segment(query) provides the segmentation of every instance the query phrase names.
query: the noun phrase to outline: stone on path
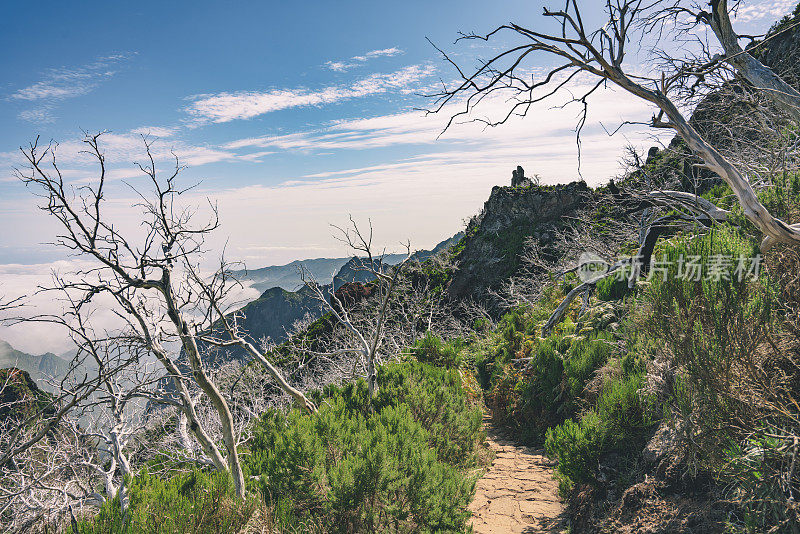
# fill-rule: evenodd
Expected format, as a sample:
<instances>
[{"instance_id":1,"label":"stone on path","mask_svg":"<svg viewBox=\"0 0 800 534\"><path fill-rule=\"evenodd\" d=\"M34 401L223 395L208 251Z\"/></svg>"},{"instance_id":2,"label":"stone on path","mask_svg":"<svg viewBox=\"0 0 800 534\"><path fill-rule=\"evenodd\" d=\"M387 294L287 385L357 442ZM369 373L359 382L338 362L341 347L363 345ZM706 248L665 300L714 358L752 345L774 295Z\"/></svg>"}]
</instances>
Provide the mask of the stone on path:
<instances>
[{"instance_id":1,"label":"stone on path","mask_svg":"<svg viewBox=\"0 0 800 534\"><path fill-rule=\"evenodd\" d=\"M566 524L563 515L563 505L558 496L558 486L553 477L554 463L544 457L540 451L517 445L501 436L490 424L486 428L488 445L495 452L496 458L487 472L477 483L475 497L469 508L474 513L471 522L475 534L535 534L544 533L553 534L565 532Z\"/></svg>"}]
</instances>

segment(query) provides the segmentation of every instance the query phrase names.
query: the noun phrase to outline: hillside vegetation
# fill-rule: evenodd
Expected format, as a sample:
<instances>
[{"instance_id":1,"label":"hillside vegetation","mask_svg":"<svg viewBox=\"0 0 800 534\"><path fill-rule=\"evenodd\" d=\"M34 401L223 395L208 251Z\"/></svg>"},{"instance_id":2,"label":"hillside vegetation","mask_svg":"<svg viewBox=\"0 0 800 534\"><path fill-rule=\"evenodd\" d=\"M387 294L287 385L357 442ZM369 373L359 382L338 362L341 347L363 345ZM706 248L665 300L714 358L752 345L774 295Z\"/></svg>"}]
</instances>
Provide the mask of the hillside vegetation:
<instances>
[{"instance_id":1,"label":"hillside vegetation","mask_svg":"<svg viewBox=\"0 0 800 534\"><path fill-rule=\"evenodd\" d=\"M134 467L120 478L112 468L106 482L122 479L121 490L73 512L67 496L51 516L33 518L24 528L74 533L240 533L470 532L468 507L477 482L491 462L481 422L486 414L518 443L543 449L553 461L570 533L800 533L800 248L783 242L762 248L763 235L726 182L698 164L686 141L676 138L665 147L651 149L647 157L632 156L624 174L595 189L581 181L554 186L525 185L497 186L456 242L334 287L309 285L295 294L276 287L237 313L223 314L215 300L198 337L206 365L194 363L174 384L199 376L219 398L209 402L193 388L183 406L173 398L150 405L126 449ZM692 124L740 165L751 165L756 199L791 231L800 220L800 166L786 147L800 139L797 126L753 95L742 80L732 78L699 101ZM95 445L103 438L62 422L47 429L45 444L29 453L29 463L48 466L48 444L76 436L72 468L114 466L115 452ZM800 21L799 11L776 26L757 54L791 78L798 31L778 34ZM26 373L16 370L3 373L21 400L18 414L5 419L26 428L28 411L52 398L37 390ZM315 311L295 334L268 344L269 327L295 321L315 297ZM203 448L181 442L203 424L211 437ZM656 203L650 193L668 189L691 203ZM35 508L28 503L0 508L1 524L15 524L14 511ZM585 252L605 266L598 278L586 279ZM99 495L101 479L66 475L76 495L85 479ZM18 491L11 476L0 480L0 498ZM184 349L196 342L183 323L176 319ZM202 454L225 445L227 465ZM364 271L345 264L340 272L362 276ZM244 337L262 342L263 354L243 341ZM215 286L192 280L210 294Z\"/></svg>"}]
</instances>

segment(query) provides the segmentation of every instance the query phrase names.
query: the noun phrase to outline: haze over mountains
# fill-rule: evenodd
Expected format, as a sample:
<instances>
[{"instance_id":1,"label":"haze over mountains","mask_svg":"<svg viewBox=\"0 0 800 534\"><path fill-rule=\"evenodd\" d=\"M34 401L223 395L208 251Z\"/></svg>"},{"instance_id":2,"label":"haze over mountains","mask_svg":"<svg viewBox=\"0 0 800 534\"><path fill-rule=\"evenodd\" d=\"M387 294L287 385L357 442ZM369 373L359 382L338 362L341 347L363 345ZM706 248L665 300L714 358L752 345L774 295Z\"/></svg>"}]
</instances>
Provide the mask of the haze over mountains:
<instances>
[{"instance_id":1,"label":"haze over mountains","mask_svg":"<svg viewBox=\"0 0 800 534\"><path fill-rule=\"evenodd\" d=\"M32 379L41 387L47 390L46 383L46 379L51 378L61 378L68 371L70 354L59 356L51 352L49 352L39 355L28 354L15 349L5 341L0 340L0 369L14 367L22 370L28 372Z\"/></svg>"},{"instance_id":2,"label":"haze over mountains","mask_svg":"<svg viewBox=\"0 0 800 534\"><path fill-rule=\"evenodd\" d=\"M315 279L327 294L331 289L336 290L346 283L371 281L371 274L358 267L363 260L356 257L320 258L294 261L285 265L271 266L250 270L241 270L234 273L241 282L261 292L259 297L245 304L240 310L245 314L240 326L254 339L268 338L275 342L283 341L294 323L307 315L315 319L322 315L322 306L309 289L304 287L301 275L302 268ZM67 372L75 351L67 351L60 355L49 352L42 354L30 354L16 349L6 341L0 340L0 369L14 367L28 372L37 385L45 389L50 389L45 382L50 379L62 379ZM457 243L463 235L462 231L452 237L443 241L430 250L417 251L412 256L412 260L421 261ZM395 265L406 257L402 254L387 254L378 259L387 265ZM222 359L243 357L245 354L229 354Z\"/></svg>"},{"instance_id":3,"label":"haze over mountains","mask_svg":"<svg viewBox=\"0 0 800 534\"><path fill-rule=\"evenodd\" d=\"M293 261L286 265L274 266L269 266L257 269L235 271L234 274L243 282L252 282L251 287L261 292L274 288L281 288L288 291L297 291L303 284L300 273L303 269L314 279L323 284L328 283L353 257L343 257L341 258L319 258ZM382 257L385 263L393 265L402 260L404 256L400 254L389 254Z\"/></svg>"},{"instance_id":4,"label":"haze over mountains","mask_svg":"<svg viewBox=\"0 0 800 534\"><path fill-rule=\"evenodd\" d=\"M239 310L243 316L239 321L240 327L255 341L268 337L272 342L280 343L285 340L293 324L307 316L313 319L319 318L323 311L322 305L311 290L303 285L300 269L305 268L318 283L325 294L335 291L345 284L354 282L367 283L372 281L372 273L362 268L364 258L319 259L296 261L290 264L234 273L243 283L252 282L252 287L257 289L267 287L258 298L246 304ZM430 250L420 250L411 255L410 261L422 261L456 244L465 235L462 231L443 241ZM217 356L223 361L248 357L244 351L232 348ZM401 254L389 254L378 259L386 265L395 265L406 257ZM339 266L335 272L330 269Z\"/></svg>"}]
</instances>

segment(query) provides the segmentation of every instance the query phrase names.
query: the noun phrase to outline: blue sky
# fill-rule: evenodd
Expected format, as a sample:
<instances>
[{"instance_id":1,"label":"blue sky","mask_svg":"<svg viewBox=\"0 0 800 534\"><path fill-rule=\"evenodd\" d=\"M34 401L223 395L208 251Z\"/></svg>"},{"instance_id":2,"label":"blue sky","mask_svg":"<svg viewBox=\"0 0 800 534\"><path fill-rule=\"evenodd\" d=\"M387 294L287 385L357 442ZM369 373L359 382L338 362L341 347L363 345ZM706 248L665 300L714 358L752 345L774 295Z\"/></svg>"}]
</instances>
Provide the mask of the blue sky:
<instances>
[{"instance_id":1,"label":"blue sky","mask_svg":"<svg viewBox=\"0 0 800 534\"><path fill-rule=\"evenodd\" d=\"M430 38L468 65L493 50L470 43L452 45L459 31L485 31L510 20L540 28L542 2L507 1L305 2L162 2L125 2L3 2L0 13L0 229L0 288L24 287L70 258L43 244L52 239L56 229L36 208L36 199L13 176L12 167L20 162L17 148L36 137L57 141L64 175L77 186L94 176L92 167L79 155L81 131L108 130L103 145L112 168L108 206L119 227L136 229L137 216L128 184L142 183L132 163L142 157L141 133L158 139L153 147L164 170L173 149L189 167L183 175L184 184L201 183L186 202L201 204L207 196L219 202L223 226L211 246L219 250L227 242L227 257L256 267L304 258L347 254L331 236L329 224L344 224L349 212L362 222L371 217L378 241L390 247L409 238L417 248L426 248L462 229L464 220L479 211L493 185L509 183L511 171L518 163L550 184L578 178L574 131L577 109L538 108L526 119L486 131L473 124L459 125L437 140L446 116L425 117L414 109L431 104L419 95L454 77L425 38ZM596 96L584 134L582 173L590 184L605 182L618 172L621 148L629 142L645 149L654 142L649 131L631 127L610 138L600 124L613 128L625 119L644 120L651 110L631 97L609 91ZM762 31L794 6L792 0L749 1L737 24L746 32ZM483 113L502 112L503 102L489 102Z\"/></svg>"}]
</instances>

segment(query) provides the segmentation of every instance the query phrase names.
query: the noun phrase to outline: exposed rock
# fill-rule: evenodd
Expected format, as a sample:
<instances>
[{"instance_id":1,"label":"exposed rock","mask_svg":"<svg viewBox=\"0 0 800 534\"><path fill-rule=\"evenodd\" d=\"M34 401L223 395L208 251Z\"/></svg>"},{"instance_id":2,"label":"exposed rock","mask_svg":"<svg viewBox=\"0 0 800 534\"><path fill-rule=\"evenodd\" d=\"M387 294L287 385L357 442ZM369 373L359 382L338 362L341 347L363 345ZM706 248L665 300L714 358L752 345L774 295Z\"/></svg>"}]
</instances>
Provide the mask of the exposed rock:
<instances>
[{"instance_id":1,"label":"exposed rock","mask_svg":"<svg viewBox=\"0 0 800 534\"><path fill-rule=\"evenodd\" d=\"M533 185L533 183L531 179L524 176L524 171L521 166L517 166L517 168L512 171L511 187L529 187Z\"/></svg>"},{"instance_id":2,"label":"exposed rock","mask_svg":"<svg viewBox=\"0 0 800 534\"><path fill-rule=\"evenodd\" d=\"M348 309L364 299L372 295L374 291L374 284L366 284L359 282L353 282L345 284L335 291L335 299L331 299L333 304L339 303L347 309Z\"/></svg>"},{"instance_id":3,"label":"exposed rock","mask_svg":"<svg viewBox=\"0 0 800 534\"><path fill-rule=\"evenodd\" d=\"M50 352L38 355L27 354L15 349L5 341L0 340L0 368L16 368L27 372L33 380L42 385L45 390L51 390L46 381L50 379L60 380L64 377L70 368L70 354L65 359ZM88 370L82 365L80 369L76 370L77 375ZM89 369L93 368L90 364Z\"/></svg>"},{"instance_id":4,"label":"exposed rock","mask_svg":"<svg viewBox=\"0 0 800 534\"><path fill-rule=\"evenodd\" d=\"M387 272L393 265L378 259L373 260L372 266L367 258L352 257L339 271L333 279L333 290L337 291L346 284L371 282L375 278L373 271Z\"/></svg>"},{"instance_id":5,"label":"exposed rock","mask_svg":"<svg viewBox=\"0 0 800 534\"><path fill-rule=\"evenodd\" d=\"M652 146L648 151L647 157L645 163L646 164L651 164L655 159L658 155L660 151L659 147L655 146Z\"/></svg>"},{"instance_id":6,"label":"exposed rock","mask_svg":"<svg viewBox=\"0 0 800 534\"><path fill-rule=\"evenodd\" d=\"M676 445L677 439L677 431L665 420L658 428L644 449L642 453L643 460L650 466L655 466L668 454L672 452Z\"/></svg>"},{"instance_id":7,"label":"exposed rock","mask_svg":"<svg viewBox=\"0 0 800 534\"><path fill-rule=\"evenodd\" d=\"M38 387L28 372L17 368L8 368L0 370L0 408L0 421L4 420L10 416L16 418L31 415L36 410L44 408L51 397Z\"/></svg>"},{"instance_id":8,"label":"exposed rock","mask_svg":"<svg viewBox=\"0 0 800 534\"><path fill-rule=\"evenodd\" d=\"M800 31L796 28L790 29L791 25L796 24L800 18L800 5L798 5L790 16L786 17L770 29L765 39L761 41L756 41L748 45L748 51L789 83L796 87L800 87L800 62L798 56L800 52Z\"/></svg>"},{"instance_id":9,"label":"exposed rock","mask_svg":"<svg viewBox=\"0 0 800 534\"><path fill-rule=\"evenodd\" d=\"M528 238L536 239L545 250L554 237L553 231L564 226L567 216L575 215L592 193L584 181L552 186L533 186L525 188L495 186L484 206L482 213L470 222L456 259L459 265L447 291L451 297L485 299L488 289L495 289L517 271L521 264L520 255Z\"/></svg>"},{"instance_id":10,"label":"exposed rock","mask_svg":"<svg viewBox=\"0 0 800 534\"><path fill-rule=\"evenodd\" d=\"M244 306L240 311L242 316L239 321L240 328L249 335L252 341L257 341L265 337L276 343L284 341L293 323L307 315L314 319L322 316L322 307L310 288L304 287L295 292L286 291L278 286L267 290L257 299ZM250 354L240 347L231 347L211 354L207 358L208 362L213 365L220 364L232 360L245 360L250 359Z\"/></svg>"}]
</instances>

